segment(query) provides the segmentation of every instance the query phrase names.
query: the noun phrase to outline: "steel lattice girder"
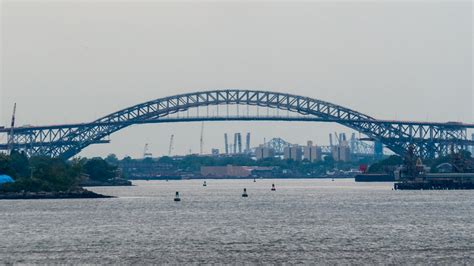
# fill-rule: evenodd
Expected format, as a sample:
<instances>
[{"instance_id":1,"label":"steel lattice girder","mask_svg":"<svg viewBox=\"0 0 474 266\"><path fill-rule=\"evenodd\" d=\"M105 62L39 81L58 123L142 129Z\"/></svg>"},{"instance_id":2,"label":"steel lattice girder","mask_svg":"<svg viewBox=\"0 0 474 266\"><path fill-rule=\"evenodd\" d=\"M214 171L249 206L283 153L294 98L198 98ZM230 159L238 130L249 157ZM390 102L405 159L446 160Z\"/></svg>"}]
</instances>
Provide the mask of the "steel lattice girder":
<instances>
[{"instance_id":1,"label":"steel lattice girder","mask_svg":"<svg viewBox=\"0 0 474 266\"><path fill-rule=\"evenodd\" d=\"M455 144L460 147L465 146L461 141L466 141L466 129L458 124L424 123L419 123L395 121L381 121L369 116L341 106L315 99L289 94L264 91L242 90L218 90L177 95L158 99L133 106L103 117L91 123L84 124L44 127L18 128L14 130L13 144L15 148L24 150L31 155L61 156L66 158L70 158L91 144L103 142L104 137L132 124L149 123L154 123L158 121L166 121L166 116L201 106L218 105L233 105L238 104L263 107L284 110L307 116L311 119L339 123L362 133L373 139L380 141L397 154L403 154L407 149L408 145L415 144L420 155L429 155L442 153L446 149L446 145ZM253 117L248 120L284 120L268 117ZM247 120L243 117L237 117L233 119L224 116L219 120ZM208 116L199 117L194 121L211 120ZM289 122L297 118L288 118ZM186 121L186 118L176 119ZM0 149L6 146L0 145Z\"/></svg>"}]
</instances>

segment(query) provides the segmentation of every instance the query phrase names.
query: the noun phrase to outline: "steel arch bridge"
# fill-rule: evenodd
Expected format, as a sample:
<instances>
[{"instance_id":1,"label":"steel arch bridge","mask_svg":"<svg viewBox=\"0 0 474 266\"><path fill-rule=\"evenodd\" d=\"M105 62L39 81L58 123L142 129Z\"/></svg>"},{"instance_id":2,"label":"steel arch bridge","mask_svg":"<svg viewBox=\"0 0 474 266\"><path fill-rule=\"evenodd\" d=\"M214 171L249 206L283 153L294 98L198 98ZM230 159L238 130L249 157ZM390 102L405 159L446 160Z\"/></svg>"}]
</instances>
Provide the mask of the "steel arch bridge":
<instances>
[{"instance_id":1,"label":"steel arch bridge","mask_svg":"<svg viewBox=\"0 0 474 266\"><path fill-rule=\"evenodd\" d=\"M474 144L467 140L467 128L474 128L474 125L454 122L441 123L379 120L372 117L338 105L312 98L284 93L255 90L226 89L182 94L161 98L132 106L113 113L89 123L43 126L30 126L0 129L0 133L7 134L8 143L0 144L0 150L14 149L26 152L30 156L42 156L61 157L68 159L74 156L89 145L108 142L107 137L113 133L134 124L201 121L254 121L258 120L275 121L282 121L335 122L357 131L365 135L370 139L382 142L387 148L400 155L404 154L412 144L420 156L433 158L438 155L446 154L451 144L460 150ZM196 107L241 105L263 107L267 109L283 110L298 116L252 115L201 115L189 116L189 110ZM178 115L188 111L188 116Z\"/></svg>"}]
</instances>

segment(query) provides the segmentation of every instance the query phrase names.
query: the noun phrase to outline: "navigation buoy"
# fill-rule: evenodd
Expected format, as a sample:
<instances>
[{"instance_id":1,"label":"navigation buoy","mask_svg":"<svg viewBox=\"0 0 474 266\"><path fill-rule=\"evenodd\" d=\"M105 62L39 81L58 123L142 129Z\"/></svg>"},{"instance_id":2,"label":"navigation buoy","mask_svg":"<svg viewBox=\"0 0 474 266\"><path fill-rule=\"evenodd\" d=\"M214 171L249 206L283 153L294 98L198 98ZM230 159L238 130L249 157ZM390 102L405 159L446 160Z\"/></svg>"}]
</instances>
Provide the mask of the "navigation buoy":
<instances>
[{"instance_id":1,"label":"navigation buoy","mask_svg":"<svg viewBox=\"0 0 474 266\"><path fill-rule=\"evenodd\" d=\"M248 196L246 188L244 188L243 191L242 197L248 197Z\"/></svg>"},{"instance_id":2,"label":"navigation buoy","mask_svg":"<svg viewBox=\"0 0 474 266\"><path fill-rule=\"evenodd\" d=\"M273 183L272 186L271 191L276 191L275 185Z\"/></svg>"},{"instance_id":3,"label":"navigation buoy","mask_svg":"<svg viewBox=\"0 0 474 266\"><path fill-rule=\"evenodd\" d=\"M207 184L205 180L203 184L204 187L208 185Z\"/></svg>"},{"instance_id":4,"label":"navigation buoy","mask_svg":"<svg viewBox=\"0 0 474 266\"><path fill-rule=\"evenodd\" d=\"M178 190L175 195L174 201L181 201Z\"/></svg>"}]
</instances>

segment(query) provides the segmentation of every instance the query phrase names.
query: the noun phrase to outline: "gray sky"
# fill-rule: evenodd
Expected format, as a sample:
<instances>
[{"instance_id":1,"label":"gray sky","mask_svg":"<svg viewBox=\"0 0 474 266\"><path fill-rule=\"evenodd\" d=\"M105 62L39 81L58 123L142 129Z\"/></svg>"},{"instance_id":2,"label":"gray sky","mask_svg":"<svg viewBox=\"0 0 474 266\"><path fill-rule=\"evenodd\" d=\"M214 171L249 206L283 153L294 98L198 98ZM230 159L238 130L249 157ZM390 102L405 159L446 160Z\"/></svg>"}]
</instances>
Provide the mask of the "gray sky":
<instances>
[{"instance_id":1,"label":"gray sky","mask_svg":"<svg viewBox=\"0 0 474 266\"><path fill-rule=\"evenodd\" d=\"M0 124L9 124L13 103L18 102L17 124L49 124L91 121L101 116L138 103L179 93L224 88L260 89L292 93L321 99L345 106L378 118L390 119L474 122L472 75L472 5L471 1L419 2L358 1L334 2L199 2L30 1L1 1L1 92ZM135 126L112 135L112 144L91 146L80 155L87 156L109 154L141 156L145 142L149 144L155 156L167 153L170 134L175 134L175 153L198 152L201 123L177 124L147 125ZM251 131L254 145L276 135L295 143L305 143L309 138L320 144L327 144L327 134L336 130L349 133L348 129L333 124L313 123L270 123L217 122L205 124L205 150L223 147L223 133Z\"/></svg>"}]
</instances>

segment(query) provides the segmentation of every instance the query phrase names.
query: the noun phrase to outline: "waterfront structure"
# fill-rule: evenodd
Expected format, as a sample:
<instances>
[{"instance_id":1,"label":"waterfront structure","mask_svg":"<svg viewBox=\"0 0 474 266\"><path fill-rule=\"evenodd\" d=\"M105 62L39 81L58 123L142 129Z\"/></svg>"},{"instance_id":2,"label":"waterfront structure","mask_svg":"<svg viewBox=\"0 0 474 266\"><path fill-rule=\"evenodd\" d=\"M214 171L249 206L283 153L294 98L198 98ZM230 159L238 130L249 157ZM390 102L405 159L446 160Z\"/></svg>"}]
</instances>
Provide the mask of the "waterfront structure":
<instances>
[{"instance_id":1,"label":"waterfront structure","mask_svg":"<svg viewBox=\"0 0 474 266\"><path fill-rule=\"evenodd\" d=\"M229 89L197 92L177 95L161 98L143 103L118 111L89 123L43 126L30 126L0 129L0 133L7 134L8 143L0 144L0 149L7 150L12 149L23 151L28 155L59 157L68 159L76 155L86 147L93 144L110 142L108 137L113 133L134 124L192 121L308 121L332 122L339 123L363 134L370 140L382 142L385 147L400 155L406 154L409 145L414 145L416 154L430 158L447 154L450 146L454 146L456 150L465 149L469 146L473 146L474 142L467 139L467 128L474 128L474 124L466 124L458 122L424 122L381 120L341 106L312 98L284 93L266 91ZM192 117L185 115L191 108L222 106L238 105L257 106L261 108L285 110L297 116L248 115L248 116L223 114ZM185 113L181 116L173 117L176 113Z\"/></svg>"},{"instance_id":2,"label":"waterfront structure","mask_svg":"<svg viewBox=\"0 0 474 266\"><path fill-rule=\"evenodd\" d=\"M438 173L430 173L430 168L423 164L421 159L415 155L413 147L409 147L408 153L404 156L404 164L395 170L394 173L395 180L394 189L411 190L421 190L432 189L436 190L455 189L474 189L474 168L472 163L465 159L461 153L455 153L452 150L451 158L451 162L438 165L438 170L442 170Z\"/></svg>"},{"instance_id":3,"label":"waterfront structure","mask_svg":"<svg viewBox=\"0 0 474 266\"><path fill-rule=\"evenodd\" d=\"M230 177L237 178L244 178L252 176L253 171L261 172L264 171L269 171L273 170L273 167L268 167L246 166L238 166L228 165L226 166L201 166L200 172L202 177L219 178L226 178Z\"/></svg>"},{"instance_id":4,"label":"waterfront structure","mask_svg":"<svg viewBox=\"0 0 474 266\"><path fill-rule=\"evenodd\" d=\"M284 159L286 160L291 159L297 161L301 161L303 155L301 147L298 145L291 145L293 146L288 146L284 148Z\"/></svg>"},{"instance_id":5,"label":"waterfront structure","mask_svg":"<svg viewBox=\"0 0 474 266\"><path fill-rule=\"evenodd\" d=\"M205 177L247 177L251 175L252 168L244 166L238 166L228 165L226 166L201 166L201 170L200 171L202 176Z\"/></svg>"}]
</instances>

